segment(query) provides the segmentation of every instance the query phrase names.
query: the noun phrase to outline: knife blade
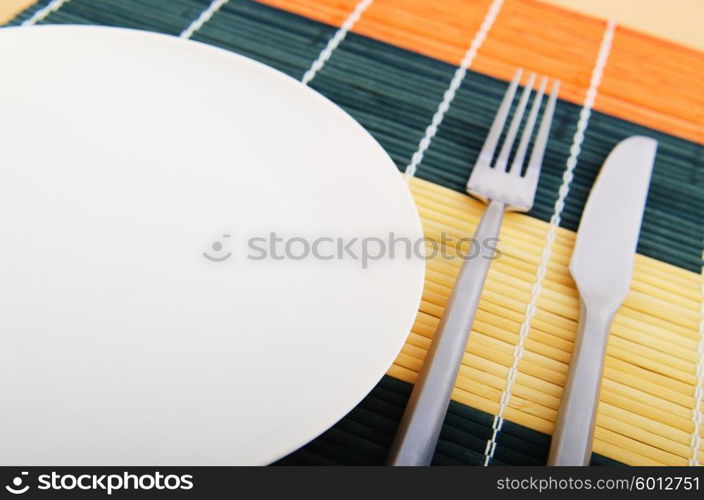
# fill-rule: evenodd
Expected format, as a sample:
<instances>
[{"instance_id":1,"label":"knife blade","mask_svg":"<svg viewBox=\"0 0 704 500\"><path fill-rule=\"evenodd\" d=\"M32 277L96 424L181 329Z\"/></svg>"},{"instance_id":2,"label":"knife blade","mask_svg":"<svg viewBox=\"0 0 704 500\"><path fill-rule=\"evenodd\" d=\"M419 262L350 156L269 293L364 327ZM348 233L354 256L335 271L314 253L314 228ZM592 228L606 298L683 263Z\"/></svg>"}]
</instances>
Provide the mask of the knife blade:
<instances>
[{"instance_id":1,"label":"knife blade","mask_svg":"<svg viewBox=\"0 0 704 500\"><path fill-rule=\"evenodd\" d=\"M582 215L570 264L570 270L580 295L580 311L579 324L567 381L565 386L548 459L548 465L589 465L595 422L608 335L613 318L628 294L641 224L658 141L644 136L633 136L618 143L606 159L590 193Z\"/></svg>"}]
</instances>

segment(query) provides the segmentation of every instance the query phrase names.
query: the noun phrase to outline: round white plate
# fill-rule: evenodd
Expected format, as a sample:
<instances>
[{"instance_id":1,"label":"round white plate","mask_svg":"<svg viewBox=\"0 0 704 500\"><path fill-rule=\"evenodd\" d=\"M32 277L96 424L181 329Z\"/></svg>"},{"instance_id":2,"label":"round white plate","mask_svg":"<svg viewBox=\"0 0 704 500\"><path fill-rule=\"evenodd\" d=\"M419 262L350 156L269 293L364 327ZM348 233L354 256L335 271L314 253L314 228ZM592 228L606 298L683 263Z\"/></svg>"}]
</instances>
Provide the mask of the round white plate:
<instances>
[{"instance_id":1,"label":"round white plate","mask_svg":"<svg viewBox=\"0 0 704 500\"><path fill-rule=\"evenodd\" d=\"M328 100L293 79L256 62L213 47L156 34L110 28L57 26L0 30L0 322L0 462L4 465L206 465L267 464L305 444L340 419L368 393L393 361L411 327L422 291L424 264L419 257L406 258L403 242L396 242L396 257L369 261L364 269L361 255L330 259L339 243L367 237L422 239L421 226L408 189L389 157L363 128ZM304 255L304 242L291 238L320 239L317 258ZM288 258L274 259L285 250L270 234L289 242ZM368 255L378 255L379 241L373 240ZM359 255L361 239L350 248Z\"/></svg>"}]
</instances>

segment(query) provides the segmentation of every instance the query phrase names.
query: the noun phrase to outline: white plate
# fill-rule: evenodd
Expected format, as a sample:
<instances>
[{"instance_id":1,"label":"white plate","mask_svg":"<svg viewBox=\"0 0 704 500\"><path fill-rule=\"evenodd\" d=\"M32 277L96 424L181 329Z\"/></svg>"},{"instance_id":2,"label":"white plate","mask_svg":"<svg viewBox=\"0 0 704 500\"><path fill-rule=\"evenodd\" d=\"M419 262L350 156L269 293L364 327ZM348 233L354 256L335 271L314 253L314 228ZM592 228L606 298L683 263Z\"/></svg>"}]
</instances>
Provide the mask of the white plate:
<instances>
[{"instance_id":1,"label":"white plate","mask_svg":"<svg viewBox=\"0 0 704 500\"><path fill-rule=\"evenodd\" d=\"M0 30L0 234L0 461L3 465L116 464L132 465L265 464L284 456L333 425L367 394L393 361L411 327L423 288L423 259L399 257L405 244L398 245L396 258L369 262L367 269L348 255L340 260L248 259L262 253L248 248L250 237L333 237L348 243L353 237L422 237L419 220L407 187L388 156L364 129L328 100L293 79L256 62L213 47L152 33L93 27L39 27ZM327 257L334 251L325 239L317 254ZM303 242L291 243L292 255L301 255Z\"/></svg>"}]
</instances>

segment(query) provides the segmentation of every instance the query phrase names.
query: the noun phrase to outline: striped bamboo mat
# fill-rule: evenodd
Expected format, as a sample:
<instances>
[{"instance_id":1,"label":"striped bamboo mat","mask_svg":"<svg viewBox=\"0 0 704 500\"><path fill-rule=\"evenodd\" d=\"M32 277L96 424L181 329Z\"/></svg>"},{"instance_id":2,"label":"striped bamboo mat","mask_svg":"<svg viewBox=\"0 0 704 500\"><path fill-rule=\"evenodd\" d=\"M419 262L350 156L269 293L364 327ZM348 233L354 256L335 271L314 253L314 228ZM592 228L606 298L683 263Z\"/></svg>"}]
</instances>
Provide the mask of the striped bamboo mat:
<instances>
[{"instance_id":1,"label":"striped bamboo mat","mask_svg":"<svg viewBox=\"0 0 704 500\"><path fill-rule=\"evenodd\" d=\"M500 247L503 255L492 266L434 461L438 464L544 465L576 330L578 298L567 268L575 231L590 187L607 153L620 139L637 133L656 137L660 143L639 246L632 289L611 330L592 461L596 464L684 465L704 462L702 442L702 250L704 246L704 92L704 54L532 0L449 0L431 3L420 0L214 0L41 0L9 23L73 23L132 27L177 35L192 27L185 35L259 60L299 79L319 60L310 85L346 110L374 135L402 170L417 165L416 178L409 180L428 238L444 232L458 238L472 234L483 208L462 191L509 78L517 65L562 79L563 84L534 209L528 214L510 214L504 224ZM406 345L387 375L359 406L320 438L282 460L282 464L381 464L459 268L457 259L429 261L422 304ZM328 42L341 40L341 27L351 30L337 47ZM465 75L457 69L461 61L472 64Z\"/></svg>"}]
</instances>

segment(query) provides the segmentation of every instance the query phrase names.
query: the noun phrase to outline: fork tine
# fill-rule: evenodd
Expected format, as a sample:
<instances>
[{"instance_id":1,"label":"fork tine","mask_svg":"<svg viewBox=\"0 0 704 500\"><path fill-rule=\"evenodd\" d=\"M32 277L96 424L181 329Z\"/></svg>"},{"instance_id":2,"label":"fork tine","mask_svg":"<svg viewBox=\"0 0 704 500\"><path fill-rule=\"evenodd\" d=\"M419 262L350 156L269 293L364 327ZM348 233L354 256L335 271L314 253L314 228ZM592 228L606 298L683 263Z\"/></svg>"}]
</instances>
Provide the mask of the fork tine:
<instances>
[{"instance_id":1,"label":"fork tine","mask_svg":"<svg viewBox=\"0 0 704 500\"><path fill-rule=\"evenodd\" d=\"M555 80L553 84L551 94L545 110L531 155L526 172L526 176L538 178L549 134L557 97L560 85L560 80Z\"/></svg>"},{"instance_id":2,"label":"fork tine","mask_svg":"<svg viewBox=\"0 0 704 500\"><path fill-rule=\"evenodd\" d=\"M505 122L510 110L511 106L516 90L519 81L522 75L522 69L518 68L506 92L499 108L496 114L490 130L479 154L477 165L481 165L489 166L492 159Z\"/></svg>"},{"instance_id":3,"label":"fork tine","mask_svg":"<svg viewBox=\"0 0 704 500\"><path fill-rule=\"evenodd\" d=\"M535 73L531 73L522 93L517 107L506 135L494 168L501 172L505 171L509 156L524 114L536 75Z\"/></svg>"},{"instance_id":4,"label":"fork tine","mask_svg":"<svg viewBox=\"0 0 704 500\"><path fill-rule=\"evenodd\" d=\"M543 76L540 85L538 92L534 99L525 127L520 140L519 145L510 168L510 173L514 175L520 175L528 146L531 138L546 86L547 82L547 77Z\"/></svg>"}]
</instances>

